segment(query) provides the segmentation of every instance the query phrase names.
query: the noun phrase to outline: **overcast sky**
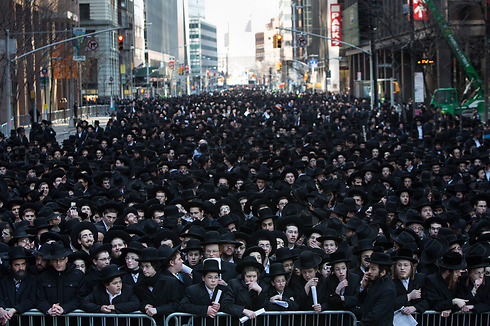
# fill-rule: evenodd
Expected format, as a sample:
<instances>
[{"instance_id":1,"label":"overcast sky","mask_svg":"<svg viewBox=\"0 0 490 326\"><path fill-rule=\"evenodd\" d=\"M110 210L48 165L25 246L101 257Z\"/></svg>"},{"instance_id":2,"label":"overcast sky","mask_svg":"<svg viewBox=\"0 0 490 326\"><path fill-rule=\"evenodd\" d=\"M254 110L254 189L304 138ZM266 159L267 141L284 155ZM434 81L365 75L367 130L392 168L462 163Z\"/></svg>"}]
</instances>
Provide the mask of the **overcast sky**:
<instances>
[{"instance_id":1,"label":"overcast sky","mask_svg":"<svg viewBox=\"0 0 490 326\"><path fill-rule=\"evenodd\" d=\"M225 53L224 42L224 35L228 30L228 22L230 27L230 56L251 55L255 55L254 41L255 33L259 31L263 31L266 23L270 22L271 18L278 16L279 6L279 0L206 0L206 20L217 26L218 44L218 53ZM245 29L249 20L252 20L252 33L245 33Z\"/></svg>"}]
</instances>

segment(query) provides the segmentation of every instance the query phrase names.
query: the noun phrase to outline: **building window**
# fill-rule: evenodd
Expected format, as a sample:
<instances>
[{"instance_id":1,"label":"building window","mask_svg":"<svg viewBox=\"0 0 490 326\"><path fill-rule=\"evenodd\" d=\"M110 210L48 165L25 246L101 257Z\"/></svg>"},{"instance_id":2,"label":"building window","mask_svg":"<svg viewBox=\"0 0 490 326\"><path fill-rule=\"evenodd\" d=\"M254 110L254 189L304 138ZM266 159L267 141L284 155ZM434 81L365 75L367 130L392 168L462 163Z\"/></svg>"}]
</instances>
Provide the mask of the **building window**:
<instances>
[{"instance_id":1,"label":"building window","mask_svg":"<svg viewBox=\"0 0 490 326\"><path fill-rule=\"evenodd\" d=\"M79 4L80 18L82 20L90 20L90 4Z\"/></svg>"}]
</instances>

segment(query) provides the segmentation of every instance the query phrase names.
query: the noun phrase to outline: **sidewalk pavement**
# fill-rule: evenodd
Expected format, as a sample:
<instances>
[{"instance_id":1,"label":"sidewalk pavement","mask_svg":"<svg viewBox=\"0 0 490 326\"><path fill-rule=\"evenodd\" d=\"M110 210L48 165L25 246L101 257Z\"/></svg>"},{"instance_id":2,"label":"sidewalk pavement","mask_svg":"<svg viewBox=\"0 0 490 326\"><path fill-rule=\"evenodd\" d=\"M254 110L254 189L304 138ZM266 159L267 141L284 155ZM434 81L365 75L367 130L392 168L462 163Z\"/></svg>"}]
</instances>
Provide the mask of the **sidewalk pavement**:
<instances>
[{"instance_id":1,"label":"sidewalk pavement","mask_svg":"<svg viewBox=\"0 0 490 326\"><path fill-rule=\"evenodd\" d=\"M59 144L65 139L67 139L70 135L74 135L76 132L76 127L70 127L68 122L58 121L60 122L53 122L53 128L56 133L56 137ZM108 116L99 116L97 117L89 117L81 118L81 120L86 120L89 124L93 125L95 120L97 120L100 122L100 126L105 129L107 123L110 117ZM28 136L30 132L31 128L27 126L26 131L26 135Z\"/></svg>"}]
</instances>

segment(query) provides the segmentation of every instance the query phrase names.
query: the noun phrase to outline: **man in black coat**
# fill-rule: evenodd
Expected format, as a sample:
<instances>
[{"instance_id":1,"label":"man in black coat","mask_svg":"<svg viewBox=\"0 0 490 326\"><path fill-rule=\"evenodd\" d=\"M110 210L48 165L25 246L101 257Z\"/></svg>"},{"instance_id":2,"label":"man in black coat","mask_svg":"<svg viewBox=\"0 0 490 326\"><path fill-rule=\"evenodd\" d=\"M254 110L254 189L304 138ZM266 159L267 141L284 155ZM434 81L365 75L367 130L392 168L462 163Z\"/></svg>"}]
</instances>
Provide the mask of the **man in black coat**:
<instances>
[{"instance_id":1,"label":"man in black coat","mask_svg":"<svg viewBox=\"0 0 490 326\"><path fill-rule=\"evenodd\" d=\"M73 265L68 263L68 255L72 252L65 248L62 241L57 241L51 245L51 252L45 258L50 260L51 264L39 277L37 293L37 307L41 312L51 316L59 316L70 312L79 308L85 292L85 287L84 274Z\"/></svg>"},{"instance_id":2,"label":"man in black coat","mask_svg":"<svg viewBox=\"0 0 490 326\"><path fill-rule=\"evenodd\" d=\"M390 259L389 255L384 253L374 252L369 259L370 264L369 268L366 272L361 282L361 291L358 297L360 303L365 305L362 318L358 325L363 326L371 325L376 326L393 326L394 311L396 298L396 290L389 272L390 266L394 264Z\"/></svg>"},{"instance_id":3,"label":"man in black coat","mask_svg":"<svg viewBox=\"0 0 490 326\"><path fill-rule=\"evenodd\" d=\"M177 279L172 277L164 276L160 273L160 263L161 259L158 255L158 250L152 247L143 249L139 260L142 270L144 278L141 284L137 284L135 291L140 300L141 306L140 310L145 313L150 317L168 315L178 310L179 305L184 293L180 292Z\"/></svg>"},{"instance_id":4,"label":"man in black coat","mask_svg":"<svg viewBox=\"0 0 490 326\"><path fill-rule=\"evenodd\" d=\"M27 257L23 247L17 246L10 249L8 256L10 270L10 274L3 278L0 283L0 321L4 323L9 320L16 313L20 315L29 310L35 307L36 298L37 278L28 272L28 257ZM4 310L7 308L12 308L8 311Z\"/></svg>"}]
</instances>

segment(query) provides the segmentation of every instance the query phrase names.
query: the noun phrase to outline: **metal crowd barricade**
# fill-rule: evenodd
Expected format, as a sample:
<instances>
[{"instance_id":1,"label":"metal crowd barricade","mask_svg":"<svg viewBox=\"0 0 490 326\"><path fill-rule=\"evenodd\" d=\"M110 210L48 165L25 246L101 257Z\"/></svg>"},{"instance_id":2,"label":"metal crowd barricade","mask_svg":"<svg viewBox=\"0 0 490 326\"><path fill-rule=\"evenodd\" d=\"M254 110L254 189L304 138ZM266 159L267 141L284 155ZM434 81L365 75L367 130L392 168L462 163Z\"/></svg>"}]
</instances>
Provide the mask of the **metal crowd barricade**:
<instances>
[{"instance_id":1,"label":"metal crowd barricade","mask_svg":"<svg viewBox=\"0 0 490 326\"><path fill-rule=\"evenodd\" d=\"M268 311L249 322L251 326L264 325L269 326L281 326L285 325L304 326L318 326L322 325L343 326L355 326L357 323L356 315L349 311L323 311L319 313L312 311ZM239 325L238 318L224 313L218 313L211 323L209 319L197 316L192 314L176 312L168 315L165 321L165 326L199 326L203 325L212 326L234 326Z\"/></svg>"},{"instance_id":2,"label":"metal crowd barricade","mask_svg":"<svg viewBox=\"0 0 490 326\"><path fill-rule=\"evenodd\" d=\"M117 326L121 325L132 326L157 326L156 321L151 317L140 312L136 313L120 314L94 313L87 313L82 310L76 310L72 312L58 317L52 318L52 322L49 326L58 326L58 323L65 326L70 325L70 319L72 322L73 326L87 325L90 326L104 326L108 325ZM22 314L18 319L19 322L14 325L19 326L30 326L34 325L41 326L46 326L46 317L51 318L43 313L36 309L32 309ZM27 318L27 325L22 325L25 323ZM76 319L76 324L74 323L74 319ZM82 321L89 321L84 323ZM146 320L149 322L144 322Z\"/></svg>"},{"instance_id":3,"label":"metal crowd barricade","mask_svg":"<svg viewBox=\"0 0 490 326\"><path fill-rule=\"evenodd\" d=\"M482 313L478 314L472 313L464 313L460 312L452 313L447 317L442 317L440 312L431 310L429 310L421 314L413 314L413 316L417 321L419 326L434 326L432 325L443 326L449 325L452 326L478 326L489 325L490 321L489 316L490 312Z\"/></svg>"}]
</instances>

